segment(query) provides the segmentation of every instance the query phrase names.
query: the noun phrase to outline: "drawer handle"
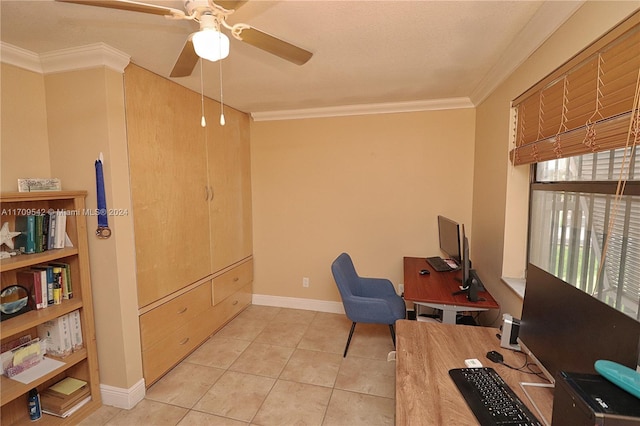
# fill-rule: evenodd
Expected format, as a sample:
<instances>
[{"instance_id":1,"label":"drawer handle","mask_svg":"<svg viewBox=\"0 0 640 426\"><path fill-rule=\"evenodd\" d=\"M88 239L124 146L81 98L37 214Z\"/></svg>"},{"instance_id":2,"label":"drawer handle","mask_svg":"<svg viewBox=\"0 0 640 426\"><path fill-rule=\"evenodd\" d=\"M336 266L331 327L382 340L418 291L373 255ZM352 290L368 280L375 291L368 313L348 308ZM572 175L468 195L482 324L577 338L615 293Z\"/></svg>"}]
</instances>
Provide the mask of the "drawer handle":
<instances>
[{"instance_id":1,"label":"drawer handle","mask_svg":"<svg viewBox=\"0 0 640 426\"><path fill-rule=\"evenodd\" d=\"M182 309L177 312L177 314L182 314L188 310L188 307L183 307Z\"/></svg>"},{"instance_id":2,"label":"drawer handle","mask_svg":"<svg viewBox=\"0 0 640 426\"><path fill-rule=\"evenodd\" d=\"M233 306L234 304L234 306L238 304L238 300L234 300L232 304Z\"/></svg>"},{"instance_id":3,"label":"drawer handle","mask_svg":"<svg viewBox=\"0 0 640 426\"><path fill-rule=\"evenodd\" d=\"M232 280L235 282L239 281L239 277L236 277Z\"/></svg>"},{"instance_id":4,"label":"drawer handle","mask_svg":"<svg viewBox=\"0 0 640 426\"><path fill-rule=\"evenodd\" d=\"M185 345L189 340L188 336L187 338L183 339L179 344L180 345Z\"/></svg>"}]
</instances>

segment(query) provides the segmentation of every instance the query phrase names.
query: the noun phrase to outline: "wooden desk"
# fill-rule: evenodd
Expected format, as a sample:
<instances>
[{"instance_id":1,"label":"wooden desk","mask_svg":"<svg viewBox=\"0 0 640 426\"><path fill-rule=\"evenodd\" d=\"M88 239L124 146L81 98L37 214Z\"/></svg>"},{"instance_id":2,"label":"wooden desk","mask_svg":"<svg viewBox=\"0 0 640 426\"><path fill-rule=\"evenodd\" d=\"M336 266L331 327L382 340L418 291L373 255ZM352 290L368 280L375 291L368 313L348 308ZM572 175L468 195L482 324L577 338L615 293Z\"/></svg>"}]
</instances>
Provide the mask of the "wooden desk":
<instances>
[{"instance_id":1,"label":"wooden desk","mask_svg":"<svg viewBox=\"0 0 640 426\"><path fill-rule=\"evenodd\" d=\"M552 389L544 387L526 387L544 416L540 416L520 385L520 382L539 383L548 383L537 376L516 371L490 361L486 357L486 353L494 349L504 355L504 363L517 367L522 366L525 362L524 354L501 348L496 335L499 329L491 328L400 320L396 324L396 425L477 425L477 420L448 374L449 369L465 367L465 359L476 358L486 367L493 367L543 424L551 419L553 396Z\"/></svg>"},{"instance_id":2,"label":"wooden desk","mask_svg":"<svg viewBox=\"0 0 640 426\"><path fill-rule=\"evenodd\" d=\"M498 304L488 291L478 292L479 299L476 303L468 300L466 294L453 295L452 293L460 290L461 282L455 279L461 275L461 271L435 272L424 258L404 257L404 298L417 304L443 310L443 322L449 324L455 324L457 313L461 311L481 311L500 308ZM419 271L423 269L431 270L429 275L420 275Z\"/></svg>"}]
</instances>

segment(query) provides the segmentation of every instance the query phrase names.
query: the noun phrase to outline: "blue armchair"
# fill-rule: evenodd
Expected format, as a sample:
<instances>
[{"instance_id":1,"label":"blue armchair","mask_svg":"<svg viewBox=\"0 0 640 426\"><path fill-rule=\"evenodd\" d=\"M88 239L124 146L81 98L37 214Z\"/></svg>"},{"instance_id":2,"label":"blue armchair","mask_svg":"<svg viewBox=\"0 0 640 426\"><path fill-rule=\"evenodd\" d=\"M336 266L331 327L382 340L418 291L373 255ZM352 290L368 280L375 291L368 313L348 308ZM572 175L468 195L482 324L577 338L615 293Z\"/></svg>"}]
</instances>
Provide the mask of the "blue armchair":
<instances>
[{"instance_id":1,"label":"blue armchair","mask_svg":"<svg viewBox=\"0 0 640 426\"><path fill-rule=\"evenodd\" d=\"M331 268L333 276L339 290L347 317L353 322L343 355L345 358L357 322L384 324L388 324L390 329L392 339L395 347L395 337L394 324L399 319L404 319L406 315L405 301L397 294L393 285L388 279L359 277L355 269L351 257L346 253L342 253L333 262Z\"/></svg>"}]
</instances>

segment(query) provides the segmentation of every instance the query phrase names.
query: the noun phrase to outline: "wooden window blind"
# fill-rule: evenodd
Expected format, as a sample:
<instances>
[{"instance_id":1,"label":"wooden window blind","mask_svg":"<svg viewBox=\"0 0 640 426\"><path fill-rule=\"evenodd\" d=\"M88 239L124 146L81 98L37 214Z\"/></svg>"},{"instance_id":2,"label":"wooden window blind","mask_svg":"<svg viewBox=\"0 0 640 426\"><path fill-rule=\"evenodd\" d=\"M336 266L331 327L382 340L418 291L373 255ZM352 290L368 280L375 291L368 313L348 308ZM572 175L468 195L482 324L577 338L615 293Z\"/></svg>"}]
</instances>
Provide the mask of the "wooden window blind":
<instances>
[{"instance_id":1,"label":"wooden window blind","mask_svg":"<svg viewBox=\"0 0 640 426\"><path fill-rule=\"evenodd\" d=\"M534 163L554 159L624 147L632 126L639 132L638 112L634 102L640 79L640 10L631 16L513 101L516 111L514 147L509 154L514 165Z\"/></svg>"}]
</instances>

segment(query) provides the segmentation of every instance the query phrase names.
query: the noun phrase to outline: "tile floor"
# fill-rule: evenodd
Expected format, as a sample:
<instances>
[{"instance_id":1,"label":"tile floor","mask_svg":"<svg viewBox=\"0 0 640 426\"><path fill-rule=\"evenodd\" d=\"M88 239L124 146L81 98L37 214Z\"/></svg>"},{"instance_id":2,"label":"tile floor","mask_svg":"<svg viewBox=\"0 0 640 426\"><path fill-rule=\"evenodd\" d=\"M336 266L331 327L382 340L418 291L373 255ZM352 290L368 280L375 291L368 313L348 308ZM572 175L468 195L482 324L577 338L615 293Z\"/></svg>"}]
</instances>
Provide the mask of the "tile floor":
<instances>
[{"instance_id":1,"label":"tile floor","mask_svg":"<svg viewBox=\"0 0 640 426\"><path fill-rule=\"evenodd\" d=\"M395 362L387 362L387 354L394 349L387 325L358 324L346 359L342 355L351 323L344 315L310 311L251 305L149 389L144 400L130 411L104 406L83 421L81 425L251 425L350 425L393 425L395 408Z\"/></svg>"}]
</instances>

